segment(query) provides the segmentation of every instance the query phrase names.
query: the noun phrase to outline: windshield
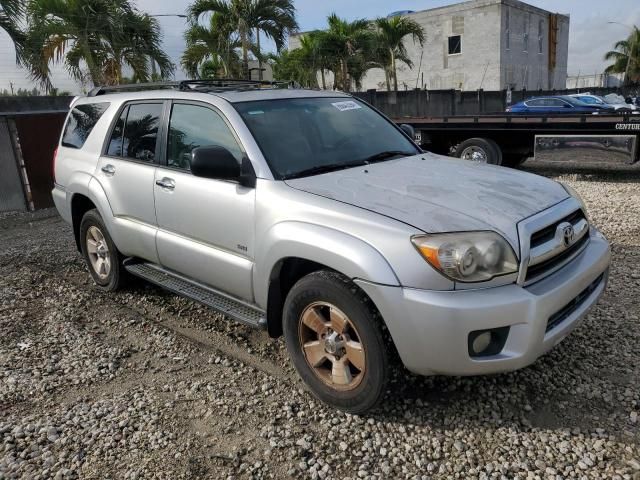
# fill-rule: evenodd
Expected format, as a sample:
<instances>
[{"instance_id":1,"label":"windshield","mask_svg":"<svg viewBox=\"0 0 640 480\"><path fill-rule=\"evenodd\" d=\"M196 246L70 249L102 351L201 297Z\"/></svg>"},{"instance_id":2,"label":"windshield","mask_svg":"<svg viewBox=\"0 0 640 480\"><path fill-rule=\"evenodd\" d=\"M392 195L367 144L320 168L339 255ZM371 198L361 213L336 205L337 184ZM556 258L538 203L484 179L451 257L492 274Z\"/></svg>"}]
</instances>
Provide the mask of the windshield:
<instances>
[{"instance_id":1,"label":"windshield","mask_svg":"<svg viewBox=\"0 0 640 480\"><path fill-rule=\"evenodd\" d=\"M316 174L338 169L420 153L416 146L388 120L359 100L352 98L304 98L269 100L233 104L244 120L262 151L275 177L281 179Z\"/></svg>"}]
</instances>

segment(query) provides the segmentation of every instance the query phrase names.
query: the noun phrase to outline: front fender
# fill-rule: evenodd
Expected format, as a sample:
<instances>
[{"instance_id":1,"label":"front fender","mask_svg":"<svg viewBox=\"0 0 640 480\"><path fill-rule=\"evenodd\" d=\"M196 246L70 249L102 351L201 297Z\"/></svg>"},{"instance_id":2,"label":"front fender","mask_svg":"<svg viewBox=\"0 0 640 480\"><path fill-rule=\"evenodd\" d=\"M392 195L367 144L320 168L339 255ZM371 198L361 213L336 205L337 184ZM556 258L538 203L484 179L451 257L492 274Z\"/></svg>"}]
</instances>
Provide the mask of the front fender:
<instances>
[{"instance_id":1,"label":"front fender","mask_svg":"<svg viewBox=\"0 0 640 480\"><path fill-rule=\"evenodd\" d=\"M353 279L361 279L376 283L388 285L400 285L399 280L390 265L380 252L367 242L338 230L303 222L282 222L274 226L261 237L256 247L256 264L253 277L256 303L266 309L271 272L278 263L289 256L309 260L329 267Z\"/></svg>"}]
</instances>

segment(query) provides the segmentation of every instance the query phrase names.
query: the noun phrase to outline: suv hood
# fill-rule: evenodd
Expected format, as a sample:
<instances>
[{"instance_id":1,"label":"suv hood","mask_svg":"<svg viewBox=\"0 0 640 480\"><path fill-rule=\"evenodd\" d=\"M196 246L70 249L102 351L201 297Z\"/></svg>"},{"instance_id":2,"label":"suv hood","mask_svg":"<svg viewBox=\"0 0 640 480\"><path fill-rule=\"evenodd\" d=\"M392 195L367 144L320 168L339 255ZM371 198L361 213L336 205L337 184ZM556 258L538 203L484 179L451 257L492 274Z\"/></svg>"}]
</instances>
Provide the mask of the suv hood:
<instances>
[{"instance_id":1,"label":"suv hood","mask_svg":"<svg viewBox=\"0 0 640 480\"><path fill-rule=\"evenodd\" d=\"M517 223L526 218L564 200L569 196L561 185L543 177L510 169L426 153L420 155L303 178L287 180L287 184L293 188L349 204L393 218L428 233L480 230L492 230L502 234L518 253L519 249Z\"/></svg>"}]
</instances>

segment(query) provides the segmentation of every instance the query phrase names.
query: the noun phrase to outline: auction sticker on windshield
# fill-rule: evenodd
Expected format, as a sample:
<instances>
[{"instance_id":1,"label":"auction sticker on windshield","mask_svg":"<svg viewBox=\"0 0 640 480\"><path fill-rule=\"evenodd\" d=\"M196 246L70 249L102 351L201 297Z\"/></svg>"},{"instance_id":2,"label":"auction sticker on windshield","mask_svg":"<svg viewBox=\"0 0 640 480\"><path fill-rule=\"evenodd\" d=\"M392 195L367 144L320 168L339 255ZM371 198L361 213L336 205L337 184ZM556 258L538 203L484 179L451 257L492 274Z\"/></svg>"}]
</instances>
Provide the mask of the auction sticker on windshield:
<instances>
[{"instance_id":1,"label":"auction sticker on windshield","mask_svg":"<svg viewBox=\"0 0 640 480\"><path fill-rule=\"evenodd\" d=\"M340 102L332 103L332 105L336 108L341 111L344 111L358 109L363 108L354 101L344 101Z\"/></svg>"}]
</instances>

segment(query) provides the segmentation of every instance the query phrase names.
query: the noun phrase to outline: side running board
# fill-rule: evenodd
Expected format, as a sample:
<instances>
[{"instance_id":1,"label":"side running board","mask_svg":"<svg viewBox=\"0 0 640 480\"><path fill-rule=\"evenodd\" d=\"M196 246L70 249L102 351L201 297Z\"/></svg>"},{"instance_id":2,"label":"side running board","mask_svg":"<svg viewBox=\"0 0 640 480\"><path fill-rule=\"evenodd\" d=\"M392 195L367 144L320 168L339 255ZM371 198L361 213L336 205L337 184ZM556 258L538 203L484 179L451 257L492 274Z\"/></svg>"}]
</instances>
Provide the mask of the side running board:
<instances>
[{"instance_id":1,"label":"side running board","mask_svg":"<svg viewBox=\"0 0 640 480\"><path fill-rule=\"evenodd\" d=\"M136 276L146 280L174 293L199 302L235 320L256 328L266 328L266 320L264 312L250 305L223 293L166 270L157 265L149 263L134 263L125 260L125 267L127 271Z\"/></svg>"}]
</instances>

